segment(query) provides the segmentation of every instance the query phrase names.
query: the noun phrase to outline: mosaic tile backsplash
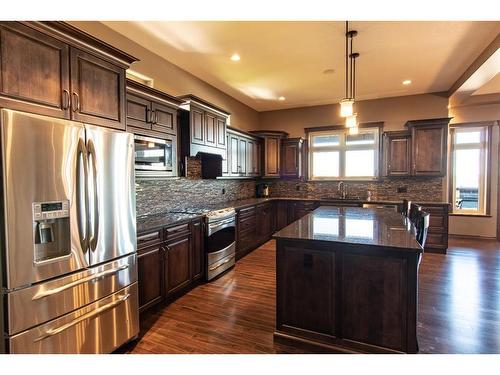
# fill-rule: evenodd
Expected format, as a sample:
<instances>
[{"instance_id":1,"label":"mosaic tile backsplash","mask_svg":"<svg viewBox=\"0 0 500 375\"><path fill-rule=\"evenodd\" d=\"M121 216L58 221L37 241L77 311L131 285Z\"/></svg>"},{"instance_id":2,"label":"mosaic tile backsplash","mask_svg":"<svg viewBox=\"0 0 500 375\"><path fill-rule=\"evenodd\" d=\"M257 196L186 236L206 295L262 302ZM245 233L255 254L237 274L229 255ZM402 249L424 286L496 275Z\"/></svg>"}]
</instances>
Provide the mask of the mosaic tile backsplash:
<instances>
[{"instance_id":1,"label":"mosaic tile backsplash","mask_svg":"<svg viewBox=\"0 0 500 375\"><path fill-rule=\"evenodd\" d=\"M406 199L423 202L442 202L442 196L443 182L442 178L435 178L415 179L402 178L398 179L385 179L381 181L367 182L345 182L348 196L362 199L366 199L370 190L372 200L382 200L395 201ZM332 181L316 181L312 182L292 181L278 180L280 181L268 181L271 196L278 197L319 198L339 197L338 188L338 182ZM398 192L398 188L406 188L406 192Z\"/></svg>"}]
</instances>

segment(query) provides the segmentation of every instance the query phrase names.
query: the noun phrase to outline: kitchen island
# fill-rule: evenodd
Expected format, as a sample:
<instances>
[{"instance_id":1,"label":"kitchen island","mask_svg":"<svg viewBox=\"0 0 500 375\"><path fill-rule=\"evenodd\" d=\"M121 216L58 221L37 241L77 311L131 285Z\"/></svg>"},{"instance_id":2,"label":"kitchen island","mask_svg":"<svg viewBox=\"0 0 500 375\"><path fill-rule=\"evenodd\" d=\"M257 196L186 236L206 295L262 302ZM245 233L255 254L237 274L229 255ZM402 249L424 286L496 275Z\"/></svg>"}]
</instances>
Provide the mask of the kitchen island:
<instances>
[{"instance_id":1,"label":"kitchen island","mask_svg":"<svg viewBox=\"0 0 500 375\"><path fill-rule=\"evenodd\" d=\"M417 300L418 266L423 251L415 239L413 226L408 226L402 215L391 209L344 207L326 207L322 206L276 233L273 237L277 240L276 263L276 321L275 340L323 352L366 353L416 353L418 349L416 328L417 324Z\"/></svg>"}]
</instances>

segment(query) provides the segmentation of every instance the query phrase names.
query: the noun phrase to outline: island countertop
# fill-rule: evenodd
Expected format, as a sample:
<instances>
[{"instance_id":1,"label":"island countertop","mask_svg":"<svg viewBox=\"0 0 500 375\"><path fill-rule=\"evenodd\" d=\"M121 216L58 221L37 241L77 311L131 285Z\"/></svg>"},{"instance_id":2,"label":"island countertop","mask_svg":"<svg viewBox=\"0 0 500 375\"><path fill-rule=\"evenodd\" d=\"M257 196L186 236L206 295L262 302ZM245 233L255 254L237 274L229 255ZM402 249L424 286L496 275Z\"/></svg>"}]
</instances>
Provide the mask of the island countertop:
<instances>
[{"instance_id":1,"label":"island countertop","mask_svg":"<svg viewBox=\"0 0 500 375\"><path fill-rule=\"evenodd\" d=\"M305 240L370 245L380 247L397 249L402 251L423 252L415 238L414 227L407 224L406 219L399 213L390 209L322 206L274 234L273 238L278 239Z\"/></svg>"}]
</instances>

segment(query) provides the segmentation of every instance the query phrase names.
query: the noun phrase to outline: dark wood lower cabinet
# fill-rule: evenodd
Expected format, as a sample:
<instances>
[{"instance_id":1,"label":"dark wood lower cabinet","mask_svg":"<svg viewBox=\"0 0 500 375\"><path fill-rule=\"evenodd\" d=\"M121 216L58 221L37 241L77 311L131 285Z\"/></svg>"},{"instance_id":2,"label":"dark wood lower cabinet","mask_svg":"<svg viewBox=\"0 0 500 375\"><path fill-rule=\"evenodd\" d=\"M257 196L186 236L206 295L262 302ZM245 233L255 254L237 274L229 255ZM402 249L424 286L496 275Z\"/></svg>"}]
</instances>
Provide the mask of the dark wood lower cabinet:
<instances>
[{"instance_id":1,"label":"dark wood lower cabinet","mask_svg":"<svg viewBox=\"0 0 500 375\"><path fill-rule=\"evenodd\" d=\"M282 229L286 226L288 225L288 201L283 200L279 200L274 202L275 206L275 230L277 231Z\"/></svg>"},{"instance_id":2,"label":"dark wood lower cabinet","mask_svg":"<svg viewBox=\"0 0 500 375\"><path fill-rule=\"evenodd\" d=\"M190 238L189 234L166 244L165 278L166 284L166 289L165 291L167 296L173 293L190 282L190 263L191 259L190 252Z\"/></svg>"},{"instance_id":3,"label":"dark wood lower cabinet","mask_svg":"<svg viewBox=\"0 0 500 375\"><path fill-rule=\"evenodd\" d=\"M204 234L203 221L200 219L195 221L191 222L191 227L192 245L191 243L192 260L191 279L194 280L200 279L203 277L204 267Z\"/></svg>"},{"instance_id":4,"label":"dark wood lower cabinet","mask_svg":"<svg viewBox=\"0 0 500 375\"><path fill-rule=\"evenodd\" d=\"M164 273L163 267L164 261L164 250L162 246L157 245L152 247L139 250L137 258L139 297L139 311L141 312L149 307L158 303L163 299Z\"/></svg>"}]
</instances>

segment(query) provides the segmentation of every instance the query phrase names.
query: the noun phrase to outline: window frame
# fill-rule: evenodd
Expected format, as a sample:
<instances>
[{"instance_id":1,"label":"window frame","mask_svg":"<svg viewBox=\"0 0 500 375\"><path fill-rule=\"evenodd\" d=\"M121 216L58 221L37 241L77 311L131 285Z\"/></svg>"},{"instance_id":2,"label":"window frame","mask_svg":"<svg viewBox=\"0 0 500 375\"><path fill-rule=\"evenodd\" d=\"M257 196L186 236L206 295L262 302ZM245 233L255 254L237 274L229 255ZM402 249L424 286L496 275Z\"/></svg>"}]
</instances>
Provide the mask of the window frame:
<instances>
[{"instance_id":1,"label":"window frame","mask_svg":"<svg viewBox=\"0 0 500 375\"><path fill-rule=\"evenodd\" d=\"M491 177L492 124L488 122L477 122L473 123L451 124L449 133L450 139L449 170L448 190L449 201L451 205L451 215L458 216L466 216L470 217L477 216L490 216ZM479 189L479 210L456 209L455 204L455 199L456 189L454 163L455 165L455 150L476 149L477 143L458 145L455 144L455 137L457 133L477 131L481 131L480 148L480 158L481 168L480 179L481 183Z\"/></svg>"},{"instance_id":2,"label":"window frame","mask_svg":"<svg viewBox=\"0 0 500 375\"><path fill-rule=\"evenodd\" d=\"M307 164L308 168L307 181L378 181L381 177L381 162L382 152L381 148L382 142L381 138L382 136L383 122L367 123L359 124L359 134L364 133L375 133L375 142L373 146L369 147L362 145L347 146L345 145L348 134L348 128L342 125L328 126L305 128L305 132L307 137ZM324 151L339 151L339 177L333 176L318 177L313 175L313 152L318 150L318 148L313 147L312 138L319 135L341 135L340 146L329 146L319 148ZM375 171L374 176L346 176L345 170L346 166L346 152L352 150L373 150L375 151L374 160L374 167Z\"/></svg>"}]
</instances>

